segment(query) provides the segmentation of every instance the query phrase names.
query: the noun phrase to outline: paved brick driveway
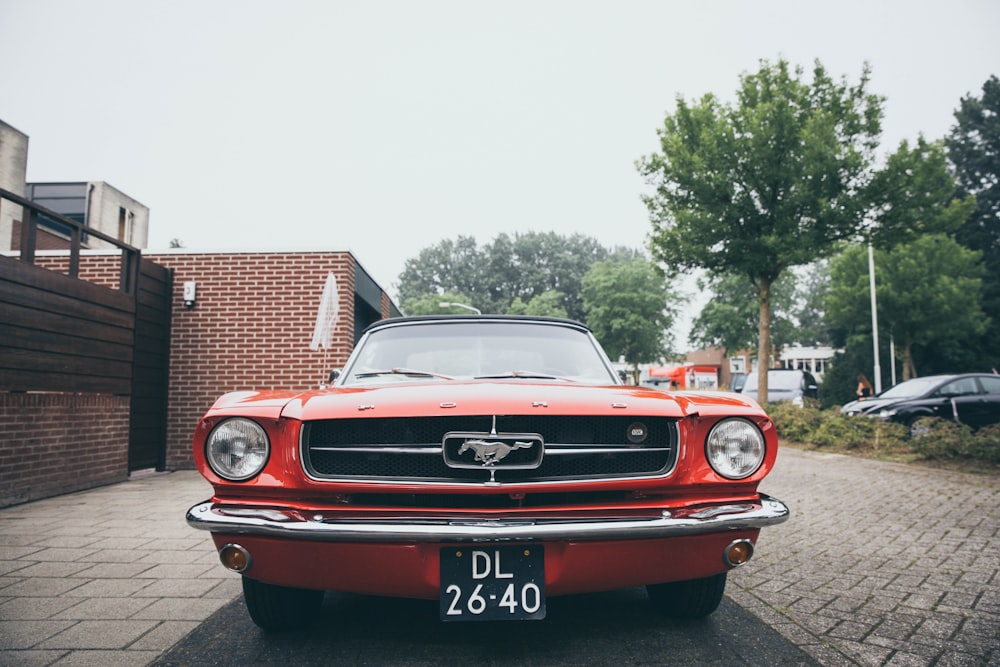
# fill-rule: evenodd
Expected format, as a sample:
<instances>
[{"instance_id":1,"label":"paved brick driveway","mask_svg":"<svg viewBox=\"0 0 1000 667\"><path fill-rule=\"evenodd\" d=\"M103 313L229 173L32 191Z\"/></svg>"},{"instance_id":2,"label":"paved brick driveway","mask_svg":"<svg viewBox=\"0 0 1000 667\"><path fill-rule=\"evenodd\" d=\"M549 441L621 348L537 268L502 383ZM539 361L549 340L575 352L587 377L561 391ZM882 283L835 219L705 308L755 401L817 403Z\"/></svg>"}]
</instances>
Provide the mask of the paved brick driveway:
<instances>
[{"instance_id":1,"label":"paved brick driveway","mask_svg":"<svg viewBox=\"0 0 1000 667\"><path fill-rule=\"evenodd\" d=\"M762 490L787 502L793 514L785 524L763 531L754 561L730 575L729 596L825 665L1000 665L1000 477L968 474L785 448Z\"/></svg>"}]
</instances>

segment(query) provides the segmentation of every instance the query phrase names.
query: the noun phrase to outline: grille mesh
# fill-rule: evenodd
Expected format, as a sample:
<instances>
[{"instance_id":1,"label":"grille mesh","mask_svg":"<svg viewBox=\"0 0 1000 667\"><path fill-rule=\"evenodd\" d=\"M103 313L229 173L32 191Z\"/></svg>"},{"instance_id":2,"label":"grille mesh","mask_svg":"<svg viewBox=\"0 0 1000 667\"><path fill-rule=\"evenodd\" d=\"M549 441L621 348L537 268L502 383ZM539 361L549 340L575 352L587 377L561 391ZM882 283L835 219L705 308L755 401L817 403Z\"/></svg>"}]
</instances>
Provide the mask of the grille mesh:
<instances>
[{"instance_id":1,"label":"grille mesh","mask_svg":"<svg viewBox=\"0 0 1000 667\"><path fill-rule=\"evenodd\" d=\"M451 469L443 460L441 447L445 434L456 431L488 434L493 426L493 415L467 417L363 418L308 422L303 429L304 464L309 474L317 478L468 483L479 484L489 478L488 471L481 469ZM663 474L673 466L676 455L676 429L673 420L665 418L550 416L515 416L496 416L496 430L500 433L538 433L545 441L545 453L541 467L529 470L504 469L502 462L496 466L496 480L502 482L541 482L571 479L599 479ZM637 421L646 427L647 436L641 444L630 443L628 433Z\"/></svg>"}]
</instances>

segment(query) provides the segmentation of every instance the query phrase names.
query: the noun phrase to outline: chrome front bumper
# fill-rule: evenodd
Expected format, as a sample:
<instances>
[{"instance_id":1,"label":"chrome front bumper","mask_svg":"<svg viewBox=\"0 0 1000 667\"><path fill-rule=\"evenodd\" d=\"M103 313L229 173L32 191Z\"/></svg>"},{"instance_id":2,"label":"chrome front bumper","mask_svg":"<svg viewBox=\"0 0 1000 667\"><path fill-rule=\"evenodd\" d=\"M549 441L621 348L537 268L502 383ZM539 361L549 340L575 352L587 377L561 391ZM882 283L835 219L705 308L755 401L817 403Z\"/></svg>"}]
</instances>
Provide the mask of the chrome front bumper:
<instances>
[{"instance_id":1,"label":"chrome front bumper","mask_svg":"<svg viewBox=\"0 0 1000 667\"><path fill-rule=\"evenodd\" d=\"M223 534L250 535L321 541L358 542L500 542L509 541L649 539L761 528L781 523L789 517L789 510L781 501L762 494L757 501L742 503L723 503L663 511L660 515L583 518L523 517L506 518L414 517L347 519L318 512L307 515L300 511L277 508L255 508L206 502L195 505L187 512L186 519L192 527Z\"/></svg>"}]
</instances>

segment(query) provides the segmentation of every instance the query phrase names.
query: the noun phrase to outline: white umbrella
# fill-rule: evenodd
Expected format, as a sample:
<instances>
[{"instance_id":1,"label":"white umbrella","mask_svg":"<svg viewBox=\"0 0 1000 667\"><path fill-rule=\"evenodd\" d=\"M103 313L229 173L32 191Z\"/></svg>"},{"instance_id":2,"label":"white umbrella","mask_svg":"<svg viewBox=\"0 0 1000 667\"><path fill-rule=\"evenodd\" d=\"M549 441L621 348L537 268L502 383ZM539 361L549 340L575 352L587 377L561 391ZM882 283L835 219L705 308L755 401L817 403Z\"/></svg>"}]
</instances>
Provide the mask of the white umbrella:
<instances>
[{"instance_id":1,"label":"white umbrella","mask_svg":"<svg viewBox=\"0 0 1000 667\"><path fill-rule=\"evenodd\" d=\"M333 272L329 272L323 289L312 339L309 346L311 350L317 351L322 348L324 352L324 373L329 372L326 368L327 359L332 345L333 333L339 313L339 296L337 283ZM321 388L325 387L326 376L320 384Z\"/></svg>"}]
</instances>

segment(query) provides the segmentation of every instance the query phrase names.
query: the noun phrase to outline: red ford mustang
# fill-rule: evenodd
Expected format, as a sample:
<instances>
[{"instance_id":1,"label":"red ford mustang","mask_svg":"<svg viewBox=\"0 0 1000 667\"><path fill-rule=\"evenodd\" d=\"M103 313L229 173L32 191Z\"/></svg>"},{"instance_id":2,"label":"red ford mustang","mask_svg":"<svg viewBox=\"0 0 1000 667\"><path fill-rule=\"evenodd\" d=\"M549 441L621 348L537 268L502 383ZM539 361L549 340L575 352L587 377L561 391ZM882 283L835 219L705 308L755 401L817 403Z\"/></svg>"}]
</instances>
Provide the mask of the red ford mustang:
<instances>
[{"instance_id":1,"label":"red ford mustang","mask_svg":"<svg viewBox=\"0 0 1000 667\"><path fill-rule=\"evenodd\" d=\"M439 600L442 621L544 619L547 597L644 585L654 606L668 615L696 617L713 613L722 598L728 571L750 560L761 527L780 523L789 516L785 504L756 490L776 459L777 439L772 422L754 401L726 393L671 393L623 385L597 342L584 326L567 320L497 316L386 319L368 328L331 388L305 392L238 392L222 396L199 423L193 442L198 469L214 486L213 498L188 510L189 525L211 531L224 566L242 575L245 602L255 623L268 631L297 627L317 615L325 590Z\"/></svg>"}]
</instances>

